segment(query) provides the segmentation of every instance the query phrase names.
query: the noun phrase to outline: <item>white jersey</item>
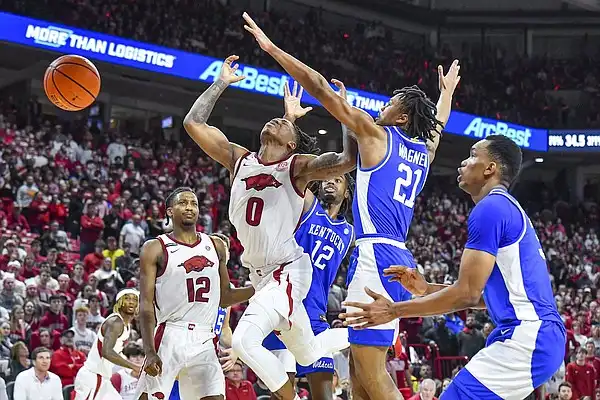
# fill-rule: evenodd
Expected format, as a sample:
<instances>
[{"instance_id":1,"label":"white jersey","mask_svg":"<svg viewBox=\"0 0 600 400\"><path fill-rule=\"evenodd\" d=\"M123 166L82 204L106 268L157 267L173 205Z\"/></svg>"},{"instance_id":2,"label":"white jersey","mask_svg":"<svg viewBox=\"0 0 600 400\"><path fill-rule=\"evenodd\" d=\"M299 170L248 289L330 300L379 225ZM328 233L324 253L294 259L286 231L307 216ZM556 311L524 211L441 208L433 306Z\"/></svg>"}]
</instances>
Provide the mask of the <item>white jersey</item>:
<instances>
[{"instance_id":1,"label":"white jersey","mask_svg":"<svg viewBox=\"0 0 600 400\"><path fill-rule=\"evenodd\" d=\"M291 262L301 257L304 252L293 237L302 215L304 195L296 188L292 172L296 156L292 155L288 159L274 163L262 163L256 153L250 153L236 161L232 182L229 209L229 217L236 229L238 237L244 249L241 259L244 266L254 271L259 270L263 276L268 274L283 264Z\"/></svg>"},{"instance_id":2,"label":"white jersey","mask_svg":"<svg viewBox=\"0 0 600 400\"><path fill-rule=\"evenodd\" d=\"M114 364L102 357L102 349L104 338L102 332L102 327L101 325L98 331L96 339L92 347L84 364L84 367L91 372L102 376L109 379L112 375L112 371ZM114 351L119 354L121 353L124 347L125 343L129 338L130 334L130 325L125 324L122 334L118 337L114 347ZM120 314L114 313L105 318L108 320L115 316L123 320Z\"/></svg>"},{"instance_id":3,"label":"white jersey","mask_svg":"<svg viewBox=\"0 0 600 400\"><path fill-rule=\"evenodd\" d=\"M113 381L115 380L120 384L117 389L123 400L136 400L135 394L138 382L138 378L131 375L131 370L125 369L121 369L114 375L119 375L116 379L113 376Z\"/></svg>"},{"instance_id":4,"label":"white jersey","mask_svg":"<svg viewBox=\"0 0 600 400\"><path fill-rule=\"evenodd\" d=\"M203 233L198 233L198 239L196 243L191 245L177 241L172 236L164 234L157 237L163 248L165 265L163 270L158 271L155 286L155 310L157 324L168 322L187 322L207 326L213 330L220 302L220 286L219 263L218 255L212 240L209 236Z\"/></svg>"}]
</instances>

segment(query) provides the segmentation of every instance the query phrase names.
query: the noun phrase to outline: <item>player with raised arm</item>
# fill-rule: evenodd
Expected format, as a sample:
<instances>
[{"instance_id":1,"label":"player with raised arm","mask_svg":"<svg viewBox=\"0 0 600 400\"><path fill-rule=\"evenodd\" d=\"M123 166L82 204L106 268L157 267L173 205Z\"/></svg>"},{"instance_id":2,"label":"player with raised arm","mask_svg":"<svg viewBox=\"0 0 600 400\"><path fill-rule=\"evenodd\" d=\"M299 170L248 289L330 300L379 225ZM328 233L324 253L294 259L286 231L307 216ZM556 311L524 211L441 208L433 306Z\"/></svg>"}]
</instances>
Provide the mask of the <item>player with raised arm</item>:
<instances>
[{"instance_id":1,"label":"player with raised arm","mask_svg":"<svg viewBox=\"0 0 600 400\"><path fill-rule=\"evenodd\" d=\"M496 327L487 339L486 347L477 353L458 374L441 396L442 400L465 399L499 399L520 400L527 397L554 374L563 361L566 331L555 303L544 254L532 223L516 199L507 192L519 173L522 160L521 150L509 137L498 135L491 135L475 144L458 170L458 186L472 197L475 205L468 218L468 237L461 260L458 279L453 285L428 284L420 274L403 266L396 266L386 271L387 275L400 281L416 295L425 296L410 301L394 303L370 290L366 290L375 301L369 304L354 302L348 305L362 310L344 315L348 323L362 329L389 322L398 318L441 315L469 308L487 306L488 313Z\"/></svg>"},{"instance_id":2,"label":"player with raised arm","mask_svg":"<svg viewBox=\"0 0 600 400\"><path fill-rule=\"evenodd\" d=\"M280 330L282 340L301 365L310 365L324 356L347 346L347 329L330 329L315 337L311 330L310 321L302 302L308 292L311 283L312 269L310 258L294 239L294 232L301 218L306 188L310 181L325 180L351 171L355 166L356 144L344 134L344 149L342 153L330 152L315 156L316 139L301 131L295 124L284 118L275 118L266 123L260 134L260 149L255 153L229 142L220 130L206 123L217 100L228 85L244 78L234 74L238 67L231 64L239 57L231 56L224 61L219 78L195 102L184 121L184 127L192 139L212 158L228 169L231 174L231 192L229 215L244 249L242 264L250 270L250 279L256 292L233 334L233 350L263 380L270 390L285 400L290 400L296 397L293 383L288 378L280 361L262 345L263 339L274 330ZM293 96L300 98L302 89ZM286 96L290 89L285 85Z\"/></svg>"},{"instance_id":3,"label":"player with raised arm","mask_svg":"<svg viewBox=\"0 0 600 400\"><path fill-rule=\"evenodd\" d=\"M316 335L329 328L326 317L329 290L335 278L342 261L354 244L354 230L351 224L346 221L344 214L349 213L353 187L353 180L350 174L319 182L317 198L310 189L305 192L304 206L300 224L295 234L296 240L311 257L313 267L311 287L303 302L309 317L313 333ZM283 364L290 378L306 376L309 382L311 397L316 400L331 399L334 367L332 355L328 355L307 366L297 364L293 355L278 338L274 331L264 340L263 345L275 354ZM293 96L289 99L296 99L298 104L294 104L292 100L286 102L286 118L293 122L296 118L297 110L302 111L298 99ZM346 98L346 89L340 81L334 81L340 90L339 95Z\"/></svg>"},{"instance_id":4,"label":"player with raised arm","mask_svg":"<svg viewBox=\"0 0 600 400\"><path fill-rule=\"evenodd\" d=\"M117 294L115 304L113 308L113 314L109 315L101 325L94 343L82 368L78 371L74 383L76 395L75 400L100 400L106 398L121 398L111 383L112 371L114 364L133 371L134 376L139 376L140 367L126 359L121 355L125 342L130 338L130 324L138 311L139 299L139 293L132 289L124 289Z\"/></svg>"},{"instance_id":5,"label":"player with raised arm","mask_svg":"<svg viewBox=\"0 0 600 400\"><path fill-rule=\"evenodd\" d=\"M323 76L276 46L245 12L245 29L253 35L262 49L268 53L339 121L355 133L359 151L356 185L353 203L353 215L356 234L356 247L348 273L348 300L363 301L370 299L363 290L366 285L376 288L392 301L406 300L411 296L400 284L388 282L383 276L383 270L391 265L400 263L414 267L415 262L405 243L412 217L416 197L422 189L439 144L442 130L450 114L453 93L460 79L458 60L454 62L445 76L442 66L438 67L440 96L437 106L416 86L406 87L396 91L375 120L365 112L349 104L338 96ZM398 333L398 320L389 323L366 330L348 329L351 348L350 369L354 399L403 399L385 368L387 350L394 343Z\"/></svg>"},{"instance_id":6,"label":"player with raised arm","mask_svg":"<svg viewBox=\"0 0 600 400\"><path fill-rule=\"evenodd\" d=\"M139 381L137 392L147 398L165 398L171 392L175 379L179 376L179 390L181 399L224 399L225 383L213 341L215 336L214 328L219 306L224 307L247 300L255 293L253 288L235 289L231 287L227 270L228 251L225 243L219 238L196 232L196 224L199 212L197 197L192 189L180 186L166 198L166 215L173 220L173 233L161 235L145 243L140 254L140 326L146 357L142 374Z\"/></svg>"}]
</instances>

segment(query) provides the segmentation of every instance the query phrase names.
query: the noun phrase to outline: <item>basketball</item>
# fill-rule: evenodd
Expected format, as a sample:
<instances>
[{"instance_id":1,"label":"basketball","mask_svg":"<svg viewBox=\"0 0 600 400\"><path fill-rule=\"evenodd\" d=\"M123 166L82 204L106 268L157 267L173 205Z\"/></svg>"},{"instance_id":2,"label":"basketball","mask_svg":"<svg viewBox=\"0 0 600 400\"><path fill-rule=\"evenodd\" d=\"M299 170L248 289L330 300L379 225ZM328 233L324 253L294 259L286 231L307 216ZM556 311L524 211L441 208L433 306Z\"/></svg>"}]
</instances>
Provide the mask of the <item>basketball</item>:
<instances>
[{"instance_id":1,"label":"basketball","mask_svg":"<svg viewBox=\"0 0 600 400\"><path fill-rule=\"evenodd\" d=\"M65 55L58 58L51 63L47 69L44 76L44 90L48 98L53 104L62 109L68 111L78 111L84 109L92 104L95 100L99 93L101 84L101 79L98 71L94 64L87 59L83 57L75 55Z\"/></svg>"}]
</instances>

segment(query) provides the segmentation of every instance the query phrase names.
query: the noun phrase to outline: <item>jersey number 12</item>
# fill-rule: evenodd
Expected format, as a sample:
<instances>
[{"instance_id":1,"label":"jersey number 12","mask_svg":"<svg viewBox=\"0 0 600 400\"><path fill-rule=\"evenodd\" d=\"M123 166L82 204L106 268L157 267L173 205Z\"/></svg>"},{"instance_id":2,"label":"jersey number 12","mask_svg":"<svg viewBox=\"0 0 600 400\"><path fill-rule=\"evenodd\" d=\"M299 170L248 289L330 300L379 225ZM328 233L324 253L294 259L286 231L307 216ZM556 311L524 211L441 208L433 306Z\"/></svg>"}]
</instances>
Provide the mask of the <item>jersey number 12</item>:
<instances>
[{"instance_id":1,"label":"jersey number 12","mask_svg":"<svg viewBox=\"0 0 600 400\"><path fill-rule=\"evenodd\" d=\"M414 171L407 165L401 162L398 166L398 171L401 175L396 180L393 199L412 209L414 206L417 193L423 173L422 169L418 169ZM407 199L407 193L410 193L409 197Z\"/></svg>"},{"instance_id":2,"label":"jersey number 12","mask_svg":"<svg viewBox=\"0 0 600 400\"><path fill-rule=\"evenodd\" d=\"M325 262L329 261L333 258L334 250L330 245L326 245L321 248L322 242L321 240L315 241L315 246L312 252L311 256L314 266L322 270L324 270L326 266ZM322 250L319 255L319 250Z\"/></svg>"},{"instance_id":3,"label":"jersey number 12","mask_svg":"<svg viewBox=\"0 0 600 400\"><path fill-rule=\"evenodd\" d=\"M196 302L205 303L209 301L209 298L204 296L205 294L209 293L211 285L210 284L210 279L207 277L197 277L194 284L194 278L187 278L186 281L188 299L188 303L192 303Z\"/></svg>"}]
</instances>

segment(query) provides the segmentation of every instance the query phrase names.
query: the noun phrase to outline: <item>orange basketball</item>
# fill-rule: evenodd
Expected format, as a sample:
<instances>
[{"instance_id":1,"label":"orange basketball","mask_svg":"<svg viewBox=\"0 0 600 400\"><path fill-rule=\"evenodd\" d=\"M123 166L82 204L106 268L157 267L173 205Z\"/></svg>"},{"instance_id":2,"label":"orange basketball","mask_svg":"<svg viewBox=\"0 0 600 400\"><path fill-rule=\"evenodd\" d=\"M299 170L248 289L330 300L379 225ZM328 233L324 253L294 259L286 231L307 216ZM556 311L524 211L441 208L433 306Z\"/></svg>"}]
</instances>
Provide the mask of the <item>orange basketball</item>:
<instances>
[{"instance_id":1,"label":"orange basketball","mask_svg":"<svg viewBox=\"0 0 600 400\"><path fill-rule=\"evenodd\" d=\"M64 55L53 61L47 69L44 76L44 89L47 96L52 103L63 110L70 111L79 111L91 105L95 100L99 93L101 84L101 79L98 71L94 64L87 59L83 57L75 55Z\"/></svg>"}]
</instances>

